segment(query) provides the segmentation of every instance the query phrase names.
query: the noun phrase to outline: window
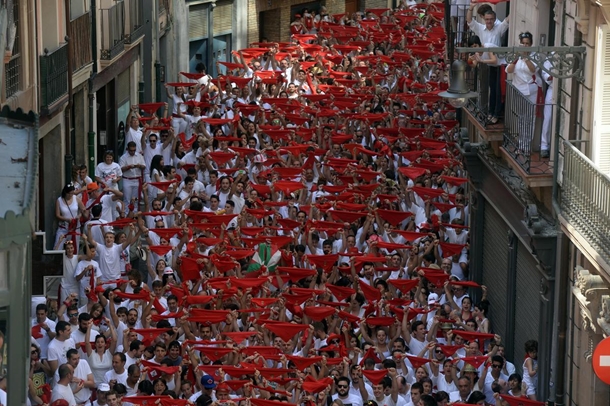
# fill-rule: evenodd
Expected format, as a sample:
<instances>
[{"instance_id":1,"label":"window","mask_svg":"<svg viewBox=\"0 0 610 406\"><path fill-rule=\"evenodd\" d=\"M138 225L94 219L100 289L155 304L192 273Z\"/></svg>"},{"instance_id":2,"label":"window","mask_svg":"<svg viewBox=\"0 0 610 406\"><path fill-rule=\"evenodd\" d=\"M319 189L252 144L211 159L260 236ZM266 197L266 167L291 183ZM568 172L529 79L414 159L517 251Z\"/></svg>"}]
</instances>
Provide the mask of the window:
<instances>
[{"instance_id":1,"label":"window","mask_svg":"<svg viewBox=\"0 0 610 406\"><path fill-rule=\"evenodd\" d=\"M90 2L89 0L70 0L70 20L74 20L89 12Z\"/></svg>"},{"instance_id":2,"label":"window","mask_svg":"<svg viewBox=\"0 0 610 406\"><path fill-rule=\"evenodd\" d=\"M21 57L20 50L21 52L20 39L20 4L19 0L13 0L13 11L12 20L16 28L15 38L12 52L12 56L9 62L5 66L5 80L6 96L7 98L12 96L20 90L21 86ZM11 16L9 16L9 23L11 19Z\"/></svg>"},{"instance_id":3,"label":"window","mask_svg":"<svg viewBox=\"0 0 610 406\"><path fill-rule=\"evenodd\" d=\"M593 140L593 160L603 174L610 174L610 27L607 25L602 25L598 31L598 42L596 63L595 82Z\"/></svg>"},{"instance_id":4,"label":"window","mask_svg":"<svg viewBox=\"0 0 610 406\"><path fill-rule=\"evenodd\" d=\"M192 41L193 40L207 38L208 34L208 4L197 4L199 5L194 5L189 8L189 40Z\"/></svg>"}]
</instances>

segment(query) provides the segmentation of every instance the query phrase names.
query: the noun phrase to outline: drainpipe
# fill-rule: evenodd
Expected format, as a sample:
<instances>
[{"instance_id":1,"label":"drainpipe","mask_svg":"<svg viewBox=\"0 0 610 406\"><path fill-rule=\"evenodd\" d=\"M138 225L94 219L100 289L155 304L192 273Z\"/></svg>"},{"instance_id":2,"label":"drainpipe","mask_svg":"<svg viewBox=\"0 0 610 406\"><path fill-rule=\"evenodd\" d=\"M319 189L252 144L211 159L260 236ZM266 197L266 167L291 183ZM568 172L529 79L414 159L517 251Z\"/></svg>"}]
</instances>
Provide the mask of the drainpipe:
<instances>
[{"instance_id":1,"label":"drainpipe","mask_svg":"<svg viewBox=\"0 0 610 406\"><path fill-rule=\"evenodd\" d=\"M73 59L73 45L72 38L69 37L71 33L69 29L70 25L70 0L65 0L65 21L69 31L66 37L68 52L67 71L68 91L68 103L64 111L65 133L65 143L66 153L64 157L65 163L65 172L66 184L72 182L72 169L75 151L75 138L72 131L71 118L71 111L73 103L73 90L72 81Z\"/></svg>"},{"instance_id":2,"label":"drainpipe","mask_svg":"<svg viewBox=\"0 0 610 406\"><path fill-rule=\"evenodd\" d=\"M555 294L554 313L556 318L554 323L555 339L553 343L552 370L548 400L558 406L565 405L565 378L567 348L568 314L569 277L570 271L569 265L568 240L560 231L557 238L557 253L555 284ZM552 195L552 207L555 217L559 216L562 210L559 201L558 171L559 153L561 142L557 129L561 127L560 115L556 113L555 122L555 135L553 139L554 147L553 160L556 164L553 172ZM577 80L572 80L572 95L577 94ZM561 28L561 45L565 44L565 30ZM575 105L579 101L572 96L572 111L576 111ZM564 81L563 79L557 79L557 89L561 89ZM582 40L579 35L574 46L581 46ZM562 28L565 27L565 8L562 17ZM575 132L575 126L570 126L569 133Z\"/></svg>"},{"instance_id":3,"label":"drainpipe","mask_svg":"<svg viewBox=\"0 0 610 406\"><path fill-rule=\"evenodd\" d=\"M92 72L89 81L89 129L87 137L88 153L87 155L89 176L94 178L95 170L95 151L96 135L94 127L94 116L96 112L95 99L95 92L92 91L93 85L93 80L96 76L98 72L97 63L97 19L96 0L90 0L91 26L91 41L92 59L93 63L92 68Z\"/></svg>"}]
</instances>

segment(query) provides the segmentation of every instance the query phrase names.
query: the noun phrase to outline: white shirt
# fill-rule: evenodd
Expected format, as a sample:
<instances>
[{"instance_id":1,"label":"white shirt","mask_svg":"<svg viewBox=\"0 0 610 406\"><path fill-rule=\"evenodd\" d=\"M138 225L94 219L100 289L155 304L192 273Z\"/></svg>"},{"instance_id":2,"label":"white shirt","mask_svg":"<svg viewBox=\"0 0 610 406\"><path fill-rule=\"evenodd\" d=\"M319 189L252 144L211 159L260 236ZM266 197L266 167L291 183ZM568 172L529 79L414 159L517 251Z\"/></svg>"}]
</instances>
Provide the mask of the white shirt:
<instances>
[{"instance_id":1,"label":"white shirt","mask_svg":"<svg viewBox=\"0 0 610 406\"><path fill-rule=\"evenodd\" d=\"M99 268L101 272L101 277L102 281L106 281L119 279L121 275L120 262L120 255L122 251L122 245L116 244L109 248L101 244L97 244L97 252L99 256Z\"/></svg>"},{"instance_id":2,"label":"white shirt","mask_svg":"<svg viewBox=\"0 0 610 406\"><path fill-rule=\"evenodd\" d=\"M122 168L129 165L146 165L143 156L136 151L135 155L131 155L128 151L119 158L119 166ZM132 168L124 171L122 175L126 178L140 178L143 170L137 167ZM135 181L136 179L132 179Z\"/></svg>"},{"instance_id":3,"label":"white shirt","mask_svg":"<svg viewBox=\"0 0 610 406\"><path fill-rule=\"evenodd\" d=\"M487 44L485 45L493 44L498 47L502 46L501 45L501 37L508 29L509 25L506 19L499 24L496 23L491 30L487 29L486 25L478 22L473 18L469 25L470 29L480 38L482 44Z\"/></svg>"},{"instance_id":4,"label":"white shirt","mask_svg":"<svg viewBox=\"0 0 610 406\"><path fill-rule=\"evenodd\" d=\"M135 130L130 127L129 127L125 135L125 148L127 148L127 144L132 141L135 142L136 146L136 154L140 154L142 153L141 142L142 134L143 136L141 129L139 129Z\"/></svg>"},{"instance_id":5,"label":"white shirt","mask_svg":"<svg viewBox=\"0 0 610 406\"><path fill-rule=\"evenodd\" d=\"M91 368L86 360L80 359L78 364L74 371L74 377L82 380L87 381L88 375L92 374ZM84 387L74 395L76 402L81 403L85 403L91 396L91 389ZM73 392L78 386L75 382L70 384Z\"/></svg>"},{"instance_id":6,"label":"white shirt","mask_svg":"<svg viewBox=\"0 0 610 406\"><path fill-rule=\"evenodd\" d=\"M70 406L76 406L76 401L73 394L72 390L70 386L62 385L58 383L55 386L52 392L51 403L52 403L56 400L61 399L65 399Z\"/></svg>"},{"instance_id":7,"label":"white shirt","mask_svg":"<svg viewBox=\"0 0 610 406\"><path fill-rule=\"evenodd\" d=\"M40 358L45 360L47 357L47 350L51 339L48 334L45 330L41 329L40 333L44 336L40 338L36 338L36 342L37 342L41 351ZM55 332L56 323L49 319L47 317L44 323L46 323L51 332ZM33 327L39 324L36 318L34 318L31 323L32 328Z\"/></svg>"},{"instance_id":8,"label":"white shirt","mask_svg":"<svg viewBox=\"0 0 610 406\"><path fill-rule=\"evenodd\" d=\"M66 354L69 349L75 349L76 347L74 340L70 338L64 341L60 341L55 338L49 343L48 350L48 361L58 361L58 366L67 363L67 358Z\"/></svg>"},{"instance_id":9,"label":"white shirt","mask_svg":"<svg viewBox=\"0 0 610 406\"><path fill-rule=\"evenodd\" d=\"M126 367L122 374L117 374L114 369L112 369L105 374L104 379L104 383L108 383L112 380L116 380L116 383L121 383L127 386L127 379L128 375Z\"/></svg>"}]
</instances>

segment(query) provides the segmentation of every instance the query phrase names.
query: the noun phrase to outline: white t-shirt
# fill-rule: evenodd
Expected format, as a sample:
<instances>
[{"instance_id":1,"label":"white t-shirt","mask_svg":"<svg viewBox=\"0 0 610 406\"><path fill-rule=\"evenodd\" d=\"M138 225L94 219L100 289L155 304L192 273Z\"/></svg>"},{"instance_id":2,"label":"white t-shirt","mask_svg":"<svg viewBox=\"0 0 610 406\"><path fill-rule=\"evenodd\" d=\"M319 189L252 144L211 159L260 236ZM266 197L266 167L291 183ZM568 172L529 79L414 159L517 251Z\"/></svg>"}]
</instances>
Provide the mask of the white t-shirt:
<instances>
[{"instance_id":1,"label":"white t-shirt","mask_svg":"<svg viewBox=\"0 0 610 406\"><path fill-rule=\"evenodd\" d=\"M69 406L76 406L76 401L73 394L71 387L59 384L56 384L52 392L51 403L55 401L60 399L64 399L68 402Z\"/></svg>"},{"instance_id":2,"label":"white t-shirt","mask_svg":"<svg viewBox=\"0 0 610 406\"><path fill-rule=\"evenodd\" d=\"M116 244L109 248L104 245L98 244L97 247L97 251L99 258L99 268L101 272L101 277L102 281L106 281L119 279L121 275L120 262L120 255L122 251L122 245Z\"/></svg>"},{"instance_id":3,"label":"white t-shirt","mask_svg":"<svg viewBox=\"0 0 610 406\"><path fill-rule=\"evenodd\" d=\"M86 381L89 374L93 374L87 361L80 359L79 363L74 370L74 377ZM91 396L91 389L84 387L74 395L75 400L79 403L86 403ZM78 385L75 383L73 383L70 385L73 391L76 390Z\"/></svg>"},{"instance_id":4,"label":"white t-shirt","mask_svg":"<svg viewBox=\"0 0 610 406\"><path fill-rule=\"evenodd\" d=\"M45 360L47 357L47 349L51 340L48 335L46 331L41 329L40 333L44 336L40 338L36 338L36 342L37 342L41 351L40 358ZM50 330L50 332L54 332L55 330L56 323L50 319L46 318L45 322ZM37 319L35 317L31 322L32 327L38 325Z\"/></svg>"},{"instance_id":5,"label":"white t-shirt","mask_svg":"<svg viewBox=\"0 0 610 406\"><path fill-rule=\"evenodd\" d=\"M122 374L117 374L114 369L112 369L106 373L104 377L104 381L105 383L109 383L110 381L115 380L117 384L118 383L123 383L121 384L127 385L127 379L128 375L126 367Z\"/></svg>"},{"instance_id":6,"label":"white t-shirt","mask_svg":"<svg viewBox=\"0 0 610 406\"><path fill-rule=\"evenodd\" d=\"M117 188L117 179L122 176L122 172L121 168L118 163L114 162L110 164L106 164L105 162L100 162L96 167L95 172L95 176L101 179L108 186L113 188Z\"/></svg>"},{"instance_id":7,"label":"white t-shirt","mask_svg":"<svg viewBox=\"0 0 610 406\"><path fill-rule=\"evenodd\" d=\"M69 349L75 349L76 347L74 340L70 338L64 341L60 341L55 338L49 343L48 350L48 361L58 361L58 366L59 366L67 362L67 356L66 354Z\"/></svg>"}]
</instances>

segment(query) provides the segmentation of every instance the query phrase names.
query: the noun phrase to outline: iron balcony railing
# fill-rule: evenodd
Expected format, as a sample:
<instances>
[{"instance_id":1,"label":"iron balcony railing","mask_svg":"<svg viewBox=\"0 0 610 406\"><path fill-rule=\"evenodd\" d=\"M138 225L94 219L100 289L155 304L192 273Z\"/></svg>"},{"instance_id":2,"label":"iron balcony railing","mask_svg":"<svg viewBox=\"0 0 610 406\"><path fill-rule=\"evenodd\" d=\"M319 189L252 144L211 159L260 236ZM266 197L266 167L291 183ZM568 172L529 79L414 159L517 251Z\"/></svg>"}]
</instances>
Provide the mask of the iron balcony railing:
<instances>
[{"instance_id":1,"label":"iron balcony railing","mask_svg":"<svg viewBox=\"0 0 610 406\"><path fill-rule=\"evenodd\" d=\"M590 160L567 140L561 140L560 147L563 158L563 165L559 198L561 214L579 233L583 235L595 250L606 262L610 264L610 177L600 172Z\"/></svg>"},{"instance_id":2,"label":"iron balcony railing","mask_svg":"<svg viewBox=\"0 0 610 406\"><path fill-rule=\"evenodd\" d=\"M70 40L72 44L72 48L73 62L72 61L73 72L75 72L92 62L91 43L91 17L90 13L86 13L70 21Z\"/></svg>"},{"instance_id":3,"label":"iron balcony railing","mask_svg":"<svg viewBox=\"0 0 610 406\"><path fill-rule=\"evenodd\" d=\"M102 46L100 58L103 60L112 60L124 50L125 32L125 9L123 1L118 1L115 5L107 9L101 9L101 26Z\"/></svg>"},{"instance_id":4,"label":"iron balcony railing","mask_svg":"<svg viewBox=\"0 0 610 406\"><path fill-rule=\"evenodd\" d=\"M125 44L132 44L144 35L143 14L143 0L127 0L129 4L127 10L128 14L126 22L127 26L125 37Z\"/></svg>"},{"instance_id":5,"label":"iron balcony railing","mask_svg":"<svg viewBox=\"0 0 610 406\"><path fill-rule=\"evenodd\" d=\"M46 110L68 93L68 45L64 44L50 53L46 52L40 58L40 74L41 110Z\"/></svg>"},{"instance_id":6,"label":"iron balcony railing","mask_svg":"<svg viewBox=\"0 0 610 406\"><path fill-rule=\"evenodd\" d=\"M549 108L545 109L546 105L532 102L512 85L512 81L506 81L506 89L504 119L504 129L503 146L505 150L524 171L529 174L552 174L552 165L548 158L541 158L540 143L542 129L545 114L550 115L547 119L549 124L553 122L554 105L550 104Z\"/></svg>"},{"instance_id":7,"label":"iron balcony railing","mask_svg":"<svg viewBox=\"0 0 610 406\"><path fill-rule=\"evenodd\" d=\"M475 68L469 67L466 72L465 79L469 89L472 91L477 93L477 97L469 99L467 106L468 109L481 125L486 128L489 123L490 125L489 98L489 65L480 63Z\"/></svg>"}]
</instances>

